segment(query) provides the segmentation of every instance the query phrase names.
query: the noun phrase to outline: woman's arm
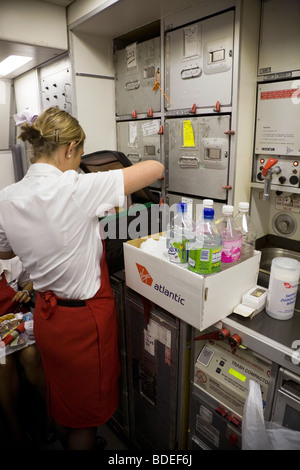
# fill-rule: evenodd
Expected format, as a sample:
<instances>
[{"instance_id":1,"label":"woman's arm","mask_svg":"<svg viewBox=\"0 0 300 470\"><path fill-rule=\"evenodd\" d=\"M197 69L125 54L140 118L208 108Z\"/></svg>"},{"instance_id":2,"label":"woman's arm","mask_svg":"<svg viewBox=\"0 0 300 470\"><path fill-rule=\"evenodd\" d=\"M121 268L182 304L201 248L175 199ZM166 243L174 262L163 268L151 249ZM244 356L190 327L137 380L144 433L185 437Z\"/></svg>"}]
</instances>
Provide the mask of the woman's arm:
<instances>
[{"instance_id":1,"label":"woman's arm","mask_svg":"<svg viewBox=\"0 0 300 470\"><path fill-rule=\"evenodd\" d=\"M129 195L138 190L148 186L152 183L158 179L162 177L164 170L164 165L159 162L155 160L148 160L146 161L140 162L129 167L123 168L124 182L124 191L125 195Z\"/></svg>"}]
</instances>

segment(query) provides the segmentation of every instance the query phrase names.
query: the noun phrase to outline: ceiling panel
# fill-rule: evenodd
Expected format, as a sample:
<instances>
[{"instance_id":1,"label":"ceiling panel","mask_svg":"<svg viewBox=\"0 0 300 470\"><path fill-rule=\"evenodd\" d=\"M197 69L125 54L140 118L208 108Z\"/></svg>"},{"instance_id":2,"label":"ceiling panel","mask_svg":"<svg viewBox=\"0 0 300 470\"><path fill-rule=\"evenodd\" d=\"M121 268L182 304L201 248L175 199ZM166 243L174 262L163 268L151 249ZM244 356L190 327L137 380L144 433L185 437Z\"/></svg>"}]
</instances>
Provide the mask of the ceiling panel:
<instances>
[{"instance_id":1,"label":"ceiling panel","mask_svg":"<svg viewBox=\"0 0 300 470\"><path fill-rule=\"evenodd\" d=\"M68 6L72 3L73 3L74 0L38 0L47 3L53 4L55 5L67 7Z\"/></svg>"},{"instance_id":2,"label":"ceiling panel","mask_svg":"<svg viewBox=\"0 0 300 470\"><path fill-rule=\"evenodd\" d=\"M25 56L32 57L32 60L23 66L8 75L1 78L8 79L12 79L32 69L43 63L52 59L65 52L66 51L54 48L52 48L32 45L16 43L15 42L5 41L0 40L0 61L4 60L7 56L12 55L20 55Z\"/></svg>"},{"instance_id":3,"label":"ceiling panel","mask_svg":"<svg viewBox=\"0 0 300 470\"><path fill-rule=\"evenodd\" d=\"M192 6L208 0L129 0L120 0L110 4L105 8L100 7L98 12L93 14L88 15L82 20L78 20L68 27L75 33L83 33L109 37L114 38L145 25Z\"/></svg>"}]
</instances>

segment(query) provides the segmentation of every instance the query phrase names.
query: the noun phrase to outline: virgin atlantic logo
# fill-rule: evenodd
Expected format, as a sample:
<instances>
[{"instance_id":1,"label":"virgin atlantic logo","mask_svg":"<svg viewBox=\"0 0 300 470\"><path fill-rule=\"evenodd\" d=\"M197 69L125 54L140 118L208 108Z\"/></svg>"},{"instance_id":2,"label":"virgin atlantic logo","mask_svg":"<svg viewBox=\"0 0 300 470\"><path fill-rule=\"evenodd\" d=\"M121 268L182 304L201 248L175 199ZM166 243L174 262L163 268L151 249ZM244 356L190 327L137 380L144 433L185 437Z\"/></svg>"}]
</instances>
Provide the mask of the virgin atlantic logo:
<instances>
[{"instance_id":1,"label":"virgin atlantic logo","mask_svg":"<svg viewBox=\"0 0 300 470\"><path fill-rule=\"evenodd\" d=\"M153 280L151 276L145 267L137 263L136 264L137 268L142 282L150 286L152 285Z\"/></svg>"}]
</instances>

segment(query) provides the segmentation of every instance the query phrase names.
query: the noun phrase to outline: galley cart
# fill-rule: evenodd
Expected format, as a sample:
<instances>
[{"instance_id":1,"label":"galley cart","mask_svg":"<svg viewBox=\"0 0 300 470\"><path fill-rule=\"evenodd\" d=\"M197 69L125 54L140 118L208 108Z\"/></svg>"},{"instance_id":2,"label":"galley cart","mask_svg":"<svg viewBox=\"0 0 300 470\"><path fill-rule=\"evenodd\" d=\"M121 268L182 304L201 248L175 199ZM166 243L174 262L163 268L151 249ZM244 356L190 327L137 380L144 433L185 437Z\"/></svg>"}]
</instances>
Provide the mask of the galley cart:
<instances>
[{"instance_id":1,"label":"galley cart","mask_svg":"<svg viewBox=\"0 0 300 470\"><path fill-rule=\"evenodd\" d=\"M129 389L130 424L132 441L136 448L154 450L169 450L186 448L187 429L188 395L187 387L188 383L190 348L190 327L186 324L164 310L155 306L131 289L127 289L126 295L127 361Z\"/></svg>"}]
</instances>

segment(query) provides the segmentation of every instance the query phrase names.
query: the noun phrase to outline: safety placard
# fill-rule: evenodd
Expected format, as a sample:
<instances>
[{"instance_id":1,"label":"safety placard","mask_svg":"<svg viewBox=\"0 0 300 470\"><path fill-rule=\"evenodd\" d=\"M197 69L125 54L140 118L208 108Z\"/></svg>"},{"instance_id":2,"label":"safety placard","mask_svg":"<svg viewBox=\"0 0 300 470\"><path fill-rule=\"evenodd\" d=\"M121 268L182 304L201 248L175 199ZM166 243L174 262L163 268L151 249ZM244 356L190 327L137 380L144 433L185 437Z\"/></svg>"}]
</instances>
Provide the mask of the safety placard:
<instances>
[{"instance_id":1,"label":"safety placard","mask_svg":"<svg viewBox=\"0 0 300 470\"><path fill-rule=\"evenodd\" d=\"M300 119L300 79L286 81L260 84L258 85L257 106L257 118L256 129L255 152L256 154L300 156L300 137L299 133Z\"/></svg>"}]
</instances>

